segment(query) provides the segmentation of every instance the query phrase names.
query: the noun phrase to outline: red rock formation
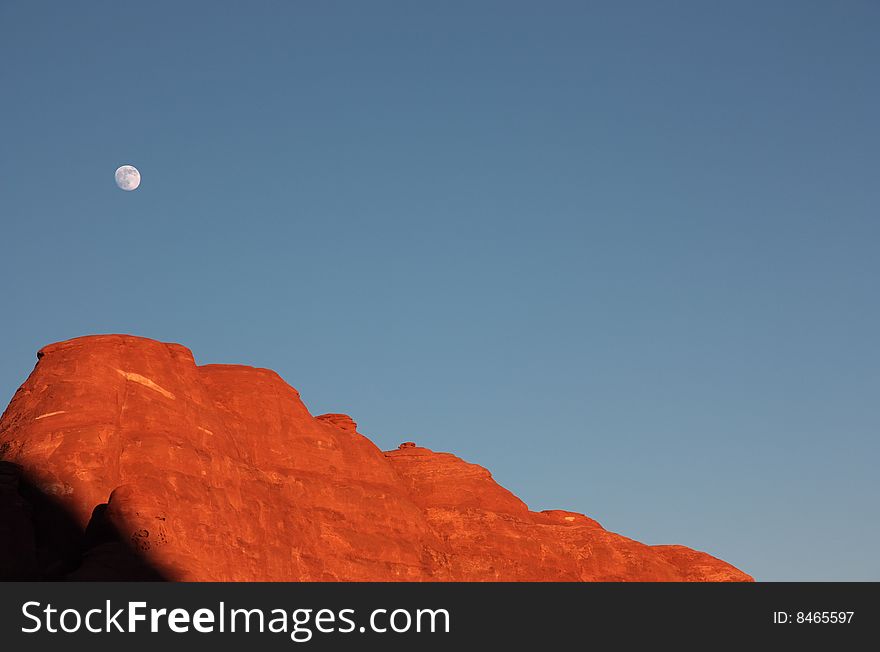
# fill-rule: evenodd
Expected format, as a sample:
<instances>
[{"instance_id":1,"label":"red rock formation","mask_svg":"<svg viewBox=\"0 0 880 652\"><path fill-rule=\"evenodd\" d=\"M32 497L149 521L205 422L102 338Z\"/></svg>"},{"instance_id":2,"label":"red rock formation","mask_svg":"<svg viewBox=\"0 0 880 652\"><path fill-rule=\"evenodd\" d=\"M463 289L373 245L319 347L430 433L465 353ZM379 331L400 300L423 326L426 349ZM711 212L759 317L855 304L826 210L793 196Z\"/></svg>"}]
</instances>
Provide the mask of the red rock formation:
<instances>
[{"instance_id":1,"label":"red rock formation","mask_svg":"<svg viewBox=\"0 0 880 652\"><path fill-rule=\"evenodd\" d=\"M0 518L0 575L59 578L161 577L183 580L750 580L749 576L710 555L678 546L647 546L607 531L589 517L566 511L531 512L521 500L495 482L488 471L447 453L436 453L408 442L385 454L357 431L355 421L343 414L311 415L295 390L271 370L229 365L196 365L188 348L130 336L109 335L80 338L47 346L38 353L39 362L0 420Z\"/></svg>"}]
</instances>

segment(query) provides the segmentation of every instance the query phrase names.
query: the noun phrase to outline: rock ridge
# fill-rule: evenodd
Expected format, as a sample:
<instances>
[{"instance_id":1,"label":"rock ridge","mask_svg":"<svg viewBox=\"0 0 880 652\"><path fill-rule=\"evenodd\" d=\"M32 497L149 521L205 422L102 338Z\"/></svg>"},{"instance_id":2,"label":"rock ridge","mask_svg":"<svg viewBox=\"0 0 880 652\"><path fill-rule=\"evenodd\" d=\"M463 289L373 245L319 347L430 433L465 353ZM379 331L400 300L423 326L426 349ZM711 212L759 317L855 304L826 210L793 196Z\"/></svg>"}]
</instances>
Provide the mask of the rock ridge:
<instances>
[{"instance_id":1,"label":"rock ridge","mask_svg":"<svg viewBox=\"0 0 880 652\"><path fill-rule=\"evenodd\" d=\"M94 335L51 344L39 350L37 364L0 419L0 523L0 578L53 579L162 579L196 581L750 581L750 576L711 555L681 546L648 546L607 530L586 515L562 510L533 511L481 466L408 442L385 453L359 432L351 416L335 413L312 416L297 391L272 370L238 365L198 365L187 347L129 335Z\"/></svg>"}]
</instances>

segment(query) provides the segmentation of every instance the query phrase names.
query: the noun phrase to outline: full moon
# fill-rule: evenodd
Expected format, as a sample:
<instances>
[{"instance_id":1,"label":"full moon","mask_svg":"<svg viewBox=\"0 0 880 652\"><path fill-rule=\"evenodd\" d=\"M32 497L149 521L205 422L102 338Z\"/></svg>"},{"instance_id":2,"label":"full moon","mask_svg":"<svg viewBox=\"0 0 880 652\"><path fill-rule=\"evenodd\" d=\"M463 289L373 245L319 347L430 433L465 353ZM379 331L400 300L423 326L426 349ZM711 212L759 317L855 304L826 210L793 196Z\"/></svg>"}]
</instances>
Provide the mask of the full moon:
<instances>
[{"instance_id":1,"label":"full moon","mask_svg":"<svg viewBox=\"0 0 880 652\"><path fill-rule=\"evenodd\" d=\"M128 165L123 165L118 168L115 173L115 180L118 187L125 191L132 191L138 188L141 178L139 171L134 166Z\"/></svg>"}]
</instances>

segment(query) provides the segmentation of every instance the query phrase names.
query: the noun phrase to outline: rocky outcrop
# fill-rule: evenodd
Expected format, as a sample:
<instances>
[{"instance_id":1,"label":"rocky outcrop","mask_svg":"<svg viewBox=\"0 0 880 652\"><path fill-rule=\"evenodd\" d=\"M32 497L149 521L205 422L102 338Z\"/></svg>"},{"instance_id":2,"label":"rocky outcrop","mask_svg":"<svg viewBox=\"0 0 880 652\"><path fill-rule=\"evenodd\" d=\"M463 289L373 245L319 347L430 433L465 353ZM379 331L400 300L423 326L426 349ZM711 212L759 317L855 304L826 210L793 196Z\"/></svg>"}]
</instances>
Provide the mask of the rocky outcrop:
<instances>
[{"instance_id":1,"label":"rocky outcrop","mask_svg":"<svg viewBox=\"0 0 880 652\"><path fill-rule=\"evenodd\" d=\"M6 577L97 579L114 578L192 580L539 580L750 580L746 574L710 555L679 546L647 546L607 531L585 515L561 511L533 512L483 468L446 453L437 453L408 442L385 454L363 435L350 417L336 413L312 417L297 392L271 370L231 365L196 365L191 352L183 346L123 335L82 337L48 346L38 353L38 364L0 419L0 574Z\"/></svg>"},{"instance_id":2,"label":"rocky outcrop","mask_svg":"<svg viewBox=\"0 0 880 652\"><path fill-rule=\"evenodd\" d=\"M357 424L349 415L334 413L328 413L316 417L316 419L345 431L352 432L357 432Z\"/></svg>"}]
</instances>

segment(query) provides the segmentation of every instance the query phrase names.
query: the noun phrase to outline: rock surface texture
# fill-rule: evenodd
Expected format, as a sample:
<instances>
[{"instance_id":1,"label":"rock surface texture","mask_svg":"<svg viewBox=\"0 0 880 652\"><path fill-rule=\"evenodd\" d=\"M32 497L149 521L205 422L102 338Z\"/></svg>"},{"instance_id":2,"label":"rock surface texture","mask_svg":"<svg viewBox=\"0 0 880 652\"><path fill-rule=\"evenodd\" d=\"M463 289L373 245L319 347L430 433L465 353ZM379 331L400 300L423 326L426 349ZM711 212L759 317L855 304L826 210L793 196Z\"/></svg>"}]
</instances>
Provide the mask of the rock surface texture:
<instances>
[{"instance_id":1,"label":"rock surface texture","mask_svg":"<svg viewBox=\"0 0 880 652\"><path fill-rule=\"evenodd\" d=\"M384 453L358 431L355 421L343 414L311 415L295 390L271 370L231 365L196 365L191 352L183 346L123 335L80 337L41 349L36 367L0 420L0 577L60 579L157 579L211 581L289 580L618 581L746 581L752 578L725 562L681 546L648 546L608 531L585 515L564 511L533 512L480 466L406 442L397 450Z\"/></svg>"}]
</instances>

